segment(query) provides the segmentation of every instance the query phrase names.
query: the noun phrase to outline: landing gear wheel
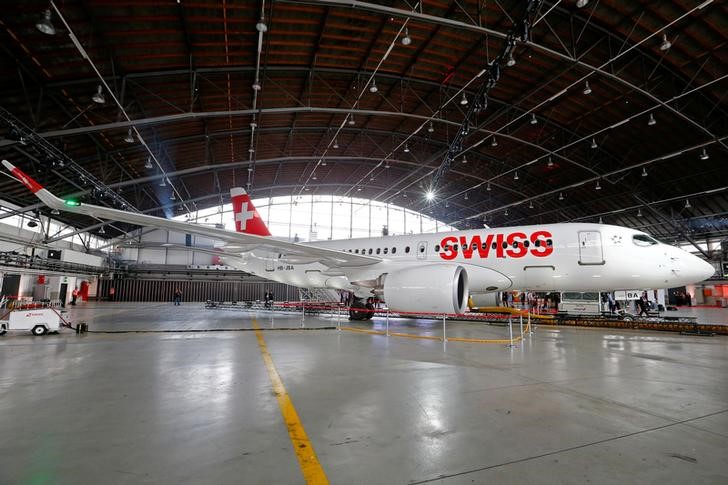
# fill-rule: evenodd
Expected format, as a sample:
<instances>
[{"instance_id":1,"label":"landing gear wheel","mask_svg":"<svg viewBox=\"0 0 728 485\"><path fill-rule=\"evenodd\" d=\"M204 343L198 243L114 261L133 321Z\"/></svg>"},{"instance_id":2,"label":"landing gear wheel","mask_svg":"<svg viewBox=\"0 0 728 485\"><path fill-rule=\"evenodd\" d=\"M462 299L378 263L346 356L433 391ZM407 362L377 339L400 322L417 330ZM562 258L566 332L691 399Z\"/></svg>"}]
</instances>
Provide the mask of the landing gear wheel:
<instances>
[{"instance_id":1,"label":"landing gear wheel","mask_svg":"<svg viewBox=\"0 0 728 485\"><path fill-rule=\"evenodd\" d=\"M349 316L350 320L366 320L369 314L367 310L368 304L366 305L362 302L357 300L352 303L349 312Z\"/></svg>"},{"instance_id":2,"label":"landing gear wheel","mask_svg":"<svg viewBox=\"0 0 728 485\"><path fill-rule=\"evenodd\" d=\"M374 305L371 303L366 303L365 307L367 311L365 319L367 320L371 320L373 318L374 314Z\"/></svg>"},{"instance_id":3,"label":"landing gear wheel","mask_svg":"<svg viewBox=\"0 0 728 485\"><path fill-rule=\"evenodd\" d=\"M45 334L47 330L45 326L40 325L36 325L36 326L32 328L32 333L37 336L41 336Z\"/></svg>"}]
</instances>

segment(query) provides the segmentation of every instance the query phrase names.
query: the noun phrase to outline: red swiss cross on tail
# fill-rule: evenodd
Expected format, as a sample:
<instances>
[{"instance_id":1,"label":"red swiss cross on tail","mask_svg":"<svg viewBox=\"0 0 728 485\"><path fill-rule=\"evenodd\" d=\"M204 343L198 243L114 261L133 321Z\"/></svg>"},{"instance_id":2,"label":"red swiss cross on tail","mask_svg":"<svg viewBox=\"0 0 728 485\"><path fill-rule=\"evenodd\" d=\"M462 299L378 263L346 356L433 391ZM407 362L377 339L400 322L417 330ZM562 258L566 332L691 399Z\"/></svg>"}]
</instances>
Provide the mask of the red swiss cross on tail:
<instances>
[{"instance_id":1,"label":"red swiss cross on tail","mask_svg":"<svg viewBox=\"0 0 728 485\"><path fill-rule=\"evenodd\" d=\"M250 197L243 188L236 187L230 190L232 204L235 221L235 228L237 232L257 235L262 236L271 236L271 234L252 203Z\"/></svg>"}]
</instances>

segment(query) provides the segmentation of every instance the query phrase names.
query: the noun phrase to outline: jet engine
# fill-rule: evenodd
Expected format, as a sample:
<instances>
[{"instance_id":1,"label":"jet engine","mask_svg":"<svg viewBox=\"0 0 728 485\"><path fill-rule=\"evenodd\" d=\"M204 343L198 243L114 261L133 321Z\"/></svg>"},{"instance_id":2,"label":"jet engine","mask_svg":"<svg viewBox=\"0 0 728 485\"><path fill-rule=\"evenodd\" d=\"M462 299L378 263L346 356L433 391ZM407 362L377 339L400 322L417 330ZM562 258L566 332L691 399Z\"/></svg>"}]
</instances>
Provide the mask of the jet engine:
<instances>
[{"instance_id":1,"label":"jet engine","mask_svg":"<svg viewBox=\"0 0 728 485\"><path fill-rule=\"evenodd\" d=\"M404 269L387 274L383 285L383 296L388 308L394 311L432 313L444 314L463 313L466 308L469 291L467 271L461 266L449 264L431 264L417 267Z\"/></svg>"}]
</instances>

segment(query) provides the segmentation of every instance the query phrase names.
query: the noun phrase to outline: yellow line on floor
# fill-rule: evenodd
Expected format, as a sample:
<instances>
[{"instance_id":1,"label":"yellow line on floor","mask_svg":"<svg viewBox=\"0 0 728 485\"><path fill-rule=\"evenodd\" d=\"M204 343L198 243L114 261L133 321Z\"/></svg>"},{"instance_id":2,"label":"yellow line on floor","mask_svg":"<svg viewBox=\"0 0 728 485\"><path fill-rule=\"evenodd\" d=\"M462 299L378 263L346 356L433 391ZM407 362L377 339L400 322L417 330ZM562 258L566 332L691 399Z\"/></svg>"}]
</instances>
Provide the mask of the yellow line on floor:
<instances>
[{"instance_id":1,"label":"yellow line on floor","mask_svg":"<svg viewBox=\"0 0 728 485\"><path fill-rule=\"evenodd\" d=\"M257 320L253 319L252 322L264 363L266 367L284 420L302 472L307 484L314 485L327 485L329 482L317 458L316 454L290 398L276 369L264 339L263 333L258 326Z\"/></svg>"}]
</instances>

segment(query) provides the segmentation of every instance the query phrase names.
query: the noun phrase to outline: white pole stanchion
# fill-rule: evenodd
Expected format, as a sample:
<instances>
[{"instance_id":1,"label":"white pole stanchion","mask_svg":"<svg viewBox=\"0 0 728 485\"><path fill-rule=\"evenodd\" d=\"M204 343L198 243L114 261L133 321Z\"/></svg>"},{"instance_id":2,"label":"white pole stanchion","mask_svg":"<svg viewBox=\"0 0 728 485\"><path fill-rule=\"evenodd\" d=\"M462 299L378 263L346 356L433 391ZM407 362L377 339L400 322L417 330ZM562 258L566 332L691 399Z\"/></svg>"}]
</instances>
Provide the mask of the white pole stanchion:
<instances>
[{"instance_id":1,"label":"white pole stanchion","mask_svg":"<svg viewBox=\"0 0 728 485\"><path fill-rule=\"evenodd\" d=\"M522 339L524 334L523 331L523 317L521 313L520 318L520 333Z\"/></svg>"},{"instance_id":2,"label":"white pole stanchion","mask_svg":"<svg viewBox=\"0 0 728 485\"><path fill-rule=\"evenodd\" d=\"M510 342L509 346L513 347L513 341L512 322L512 318L513 317L509 316L509 328Z\"/></svg>"},{"instance_id":3,"label":"white pole stanchion","mask_svg":"<svg viewBox=\"0 0 728 485\"><path fill-rule=\"evenodd\" d=\"M305 325L305 303L306 302L302 301L302 312L301 327L302 329Z\"/></svg>"},{"instance_id":4,"label":"white pole stanchion","mask_svg":"<svg viewBox=\"0 0 728 485\"><path fill-rule=\"evenodd\" d=\"M387 308L386 317L386 333L385 331L386 336L389 336L389 311Z\"/></svg>"},{"instance_id":5,"label":"white pole stanchion","mask_svg":"<svg viewBox=\"0 0 728 485\"><path fill-rule=\"evenodd\" d=\"M531 315L529 312L528 317L528 323L529 335L530 335L532 327L531 326Z\"/></svg>"},{"instance_id":6,"label":"white pole stanchion","mask_svg":"<svg viewBox=\"0 0 728 485\"><path fill-rule=\"evenodd\" d=\"M446 334L446 316L447 315L443 314L443 341L447 341Z\"/></svg>"}]
</instances>

